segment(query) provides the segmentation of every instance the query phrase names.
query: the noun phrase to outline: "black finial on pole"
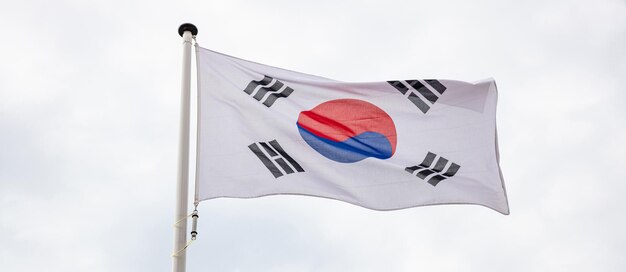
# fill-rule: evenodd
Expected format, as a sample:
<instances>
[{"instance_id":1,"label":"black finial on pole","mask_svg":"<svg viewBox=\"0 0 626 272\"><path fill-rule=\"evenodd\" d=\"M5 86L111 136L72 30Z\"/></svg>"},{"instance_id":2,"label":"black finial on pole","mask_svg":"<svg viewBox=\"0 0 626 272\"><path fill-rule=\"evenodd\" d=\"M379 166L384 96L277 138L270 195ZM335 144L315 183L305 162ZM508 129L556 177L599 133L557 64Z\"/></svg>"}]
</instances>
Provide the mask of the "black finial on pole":
<instances>
[{"instance_id":1,"label":"black finial on pole","mask_svg":"<svg viewBox=\"0 0 626 272\"><path fill-rule=\"evenodd\" d=\"M185 31L190 31L192 35L193 36L197 35L198 31L197 27L194 25L190 23L185 23L181 25L180 25L178 29L178 32L181 37L182 37Z\"/></svg>"}]
</instances>

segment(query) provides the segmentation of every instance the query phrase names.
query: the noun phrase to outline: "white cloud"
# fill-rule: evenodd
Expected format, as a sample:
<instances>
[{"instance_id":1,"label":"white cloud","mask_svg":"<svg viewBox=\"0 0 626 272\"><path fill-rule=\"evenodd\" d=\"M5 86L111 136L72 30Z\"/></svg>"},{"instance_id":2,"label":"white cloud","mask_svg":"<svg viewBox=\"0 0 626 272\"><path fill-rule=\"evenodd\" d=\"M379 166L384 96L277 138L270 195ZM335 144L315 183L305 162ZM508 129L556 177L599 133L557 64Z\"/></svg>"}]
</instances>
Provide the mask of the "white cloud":
<instances>
[{"instance_id":1,"label":"white cloud","mask_svg":"<svg viewBox=\"0 0 626 272\"><path fill-rule=\"evenodd\" d=\"M214 200L201 203L200 237L189 249L189 270L242 271L522 271L581 270L624 271L625 220L620 216L626 192L624 162L626 132L623 88L626 84L626 3L617 0L593 1L439 1L330 1L298 2L288 1L170 2L160 1L111 2L71 1L1 2L0 7L0 31L4 36L0 48L0 271L161 271L170 269L177 139L181 41L176 32L179 23L191 21L201 29L197 39L202 46L259 62L343 80L366 81L411 77L453 78L470 81L494 76L500 91L498 124L502 162L512 213L505 217L485 208L470 206L429 207L391 212L376 212L329 200L298 197L271 197L252 200Z\"/></svg>"}]
</instances>

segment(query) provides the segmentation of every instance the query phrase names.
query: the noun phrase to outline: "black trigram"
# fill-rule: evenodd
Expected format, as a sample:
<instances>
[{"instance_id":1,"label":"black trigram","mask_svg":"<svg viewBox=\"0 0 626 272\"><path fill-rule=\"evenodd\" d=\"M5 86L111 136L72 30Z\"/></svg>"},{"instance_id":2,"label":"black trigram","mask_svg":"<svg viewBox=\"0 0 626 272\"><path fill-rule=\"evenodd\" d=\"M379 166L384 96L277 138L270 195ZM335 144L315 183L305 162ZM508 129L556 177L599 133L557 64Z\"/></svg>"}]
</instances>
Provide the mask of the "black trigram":
<instances>
[{"instance_id":1,"label":"black trigram","mask_svg":"<svg viewBox=\"0 0 626 272\"><path fill-rule=\"evenodd\" d=\"M435 186L441 181L445 179L453 176L457 173L460 168L459 164L453 163L449 164L448 160L440 156L434 166L431 166L437 155L433 153L429 152L421 164L416 166L406 167L404 170L422 179L426 181L433 186ZM442 175L441 173L444 169L448 169Z\"/></svg>"},{"instance_id":2,"label":"black trigram","mask_svg":"<svg viewBox=\"0 0 626 272\"><path fill-rule=\"evenodd\" d=\"M304 172L305 170L290 156L283 149L276 140L273 140L268 142L261 142L250 144L248 147L260 160L268 169L276 179L284 174L291 174L296 172Z\"/></svg>"},{"instance_id":3,"label":"black trigram","mask_svg":"<svg viewBox=\"0 0 626 272\"><path fill-rule=\"evenodd\" d=\"M264 76L263 80L257 81L251 81L243 91L249 95L253 95L253 98L260 102L267 107L271 107L275 101L279 98L284 97L288 97L294 90L281 82L268 76Z\"/></svg>"},{"instance_id":4,"label":"black trigram","mask_svg":"<svg viewBox=\"0 0 626 272\"><path fill-rule=\"evenodd\" d=\"M408 99L425 114L444 92L447 88L437 80L433 79L428 79L424 80L416 80L394 81L386 81L403 94L408 95Z\"/></svg>"}]
</instances>

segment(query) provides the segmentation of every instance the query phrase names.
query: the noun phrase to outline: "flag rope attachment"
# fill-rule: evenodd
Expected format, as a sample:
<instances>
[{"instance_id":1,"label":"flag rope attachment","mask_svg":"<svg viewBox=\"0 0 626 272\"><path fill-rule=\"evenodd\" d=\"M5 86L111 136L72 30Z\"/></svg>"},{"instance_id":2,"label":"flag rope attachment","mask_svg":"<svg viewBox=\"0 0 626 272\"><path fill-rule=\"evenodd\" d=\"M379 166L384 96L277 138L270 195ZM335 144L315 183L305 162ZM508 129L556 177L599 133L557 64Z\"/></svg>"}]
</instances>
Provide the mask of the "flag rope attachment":
<instances>
[{"instance_id":1,"label":"flag rope attachment","mask_svg":"<svg viewBox=\"0 0 626 272\"><path fill-rule=\"evenodd\" d=\"M193 213L190 213L173 224L173 226L177 226L179 224L184 220L185 220L193 215Z\"/></svg>"},{"instance_id":2,"label":"flag rope attachment","mask_svg":"<svg viewBox=\"0 0 626 272\"><path fill-rule=\"evenodd\" d=\"M198 202L194 203L194 210L191 215L192 219L192 229L190 233L192 241L197 239L197 233L198 235L197 228L197 221L199 217L197 208L198 206Z\"/></svg>"},{"instance_id":3,"label":"flag rope attachment","mask_svg":"<svg viewBox=\"0 0 626 272\"><path fill-rule=\"evenodd\" d=\"M192 243L194 243L192 242L196 240L189 240L185 246L181 249L173 254L172 257L176 257L177 256L182 252L186 250L191 244Z\"/></svg>"},{"instance_id":4,"label":"flag rope attachment","mask_svg":"<svg viewBox=\"0 0 626 272\"><path fill-rule=\"evenodd\" d=\"M199 217L197 207L198 207L198 203L194 203L194 211L186 216L177 221L174 225L175 226L177 225L184 220L186 220L190 217L192 217L192 224L191 239L187 242L185 246L178 251L173 254L172 257L176 257L177 256L182 252L186 250L197 238L197 220Z\"/></svg>"}]
</instances>

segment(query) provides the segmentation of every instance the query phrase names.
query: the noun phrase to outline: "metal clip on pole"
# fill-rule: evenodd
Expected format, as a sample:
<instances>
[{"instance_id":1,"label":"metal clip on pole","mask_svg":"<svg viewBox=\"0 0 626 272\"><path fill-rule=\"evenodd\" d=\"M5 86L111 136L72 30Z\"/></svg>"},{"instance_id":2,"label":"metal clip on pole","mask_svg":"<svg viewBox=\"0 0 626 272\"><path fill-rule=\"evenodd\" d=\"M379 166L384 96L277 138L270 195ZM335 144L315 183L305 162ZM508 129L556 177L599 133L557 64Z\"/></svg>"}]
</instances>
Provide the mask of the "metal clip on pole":
<instances>
[{"instance_id":1,"label":"metal clip on pole","mask_svg":"<svg viewBox=\"0 0 626 272\"><path fill-rule=\"evenodd\" d=\"M199 217L197 208L193 210L192 217L192 229L190 235L191 233L191 240L195 240L197 236L197 221L198 217Z\"/></svg>"}]
</instances>

